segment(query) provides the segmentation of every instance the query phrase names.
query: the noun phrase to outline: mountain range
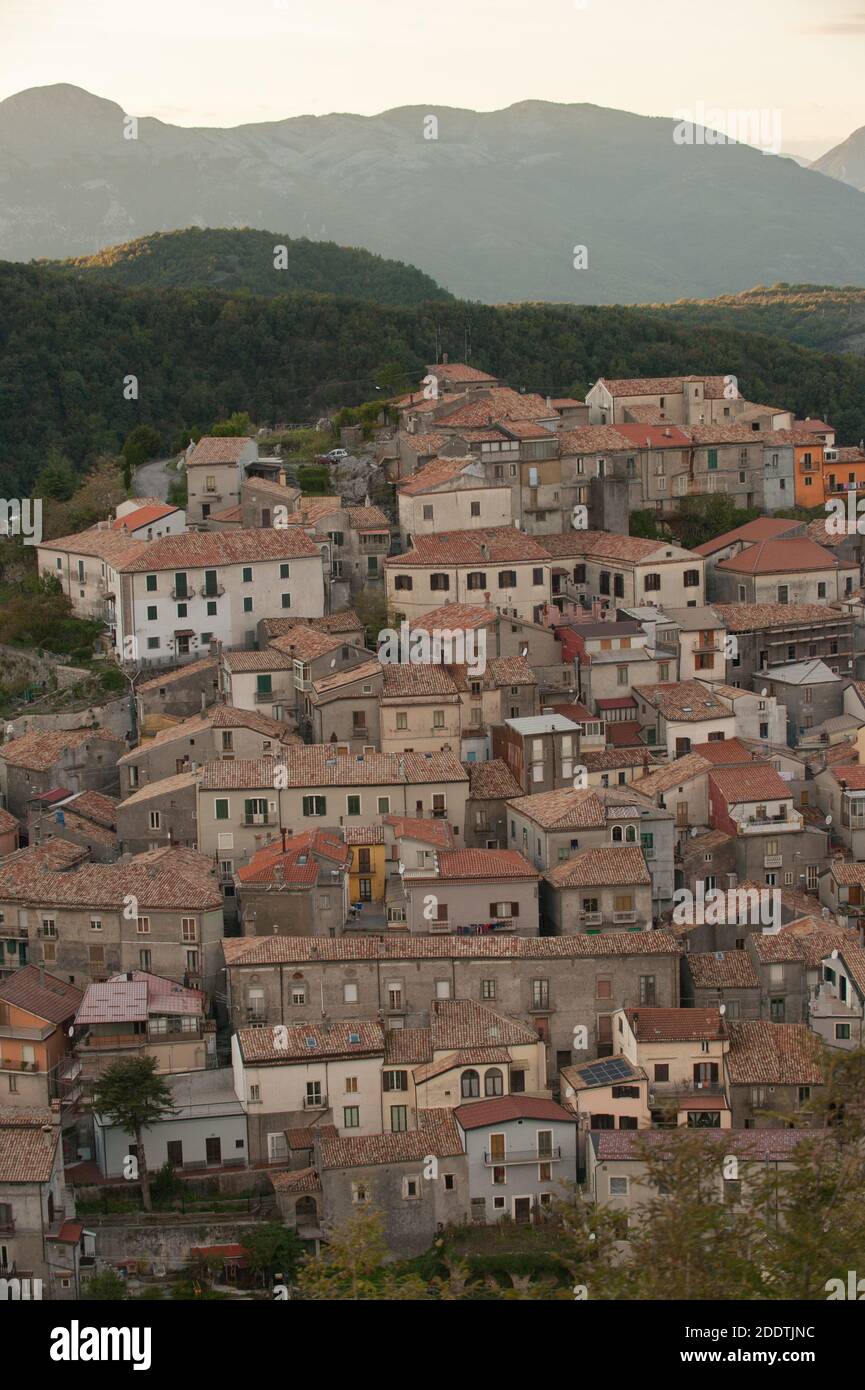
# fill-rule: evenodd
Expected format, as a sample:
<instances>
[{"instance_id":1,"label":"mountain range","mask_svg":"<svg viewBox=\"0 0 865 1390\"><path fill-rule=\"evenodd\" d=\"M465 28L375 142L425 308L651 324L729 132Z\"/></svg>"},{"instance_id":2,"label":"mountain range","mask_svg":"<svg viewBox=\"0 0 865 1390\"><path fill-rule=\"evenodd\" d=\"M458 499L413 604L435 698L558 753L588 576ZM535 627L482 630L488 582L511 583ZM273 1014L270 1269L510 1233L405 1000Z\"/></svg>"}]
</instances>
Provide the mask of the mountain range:
<instances>
[{"instance_id":1,"label":"mountain range","mask_svg":"<svg viewBox=\"0 0 865 1390\"><path fill-rule=\"evenodd\" d=\"M676 144L676 122L588 105L528 101L488 114L454 108L404 107L368 117L348 114L305 116L229 129L179 128L145 116L133 122L117 104L64 84L27 90L0 103L0 257L16 260L91 256L116 243L182 227L281 228L285 237L334 241L415 266L456 296L485 302L540 301L622 303L708 297L775 282L865 285L865 193L819 171L832 152L812 168L741 145Z\"/></svg>"}]
</instances>

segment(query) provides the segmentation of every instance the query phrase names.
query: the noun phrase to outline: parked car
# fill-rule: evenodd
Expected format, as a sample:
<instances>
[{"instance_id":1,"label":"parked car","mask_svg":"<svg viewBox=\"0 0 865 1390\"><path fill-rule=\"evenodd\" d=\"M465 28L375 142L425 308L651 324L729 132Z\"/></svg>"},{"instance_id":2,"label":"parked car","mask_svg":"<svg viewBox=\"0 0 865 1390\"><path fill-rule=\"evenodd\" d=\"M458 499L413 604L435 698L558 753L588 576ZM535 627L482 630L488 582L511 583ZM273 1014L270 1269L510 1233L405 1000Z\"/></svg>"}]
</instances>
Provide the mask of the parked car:
<instances>
[{"instance_id":1,"label":"parked car","mask_svg":"<svg viewBox=\"0 0 865 1390\"><path fill-rule=\"evenodd\" d=\"M348 457L348 450L341 448L336 448L321 456L319 461L328 462L336 462Z\"/></svg>"}]
</instances>

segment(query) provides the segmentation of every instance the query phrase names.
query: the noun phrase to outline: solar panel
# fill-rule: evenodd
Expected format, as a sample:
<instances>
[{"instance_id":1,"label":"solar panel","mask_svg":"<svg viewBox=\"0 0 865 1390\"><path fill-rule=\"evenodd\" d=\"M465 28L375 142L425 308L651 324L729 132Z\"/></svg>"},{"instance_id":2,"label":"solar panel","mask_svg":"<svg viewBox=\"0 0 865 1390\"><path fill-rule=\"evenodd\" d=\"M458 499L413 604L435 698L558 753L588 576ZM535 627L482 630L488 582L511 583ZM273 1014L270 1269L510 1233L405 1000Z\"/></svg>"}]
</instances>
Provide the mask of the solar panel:
<instances>
[{"instance_id":1,"label":"solar panel","mask_svg":"<svg viewBox=\"0 0 865 1390\"><path fill-rule=\"evenodd\" d=\"M580 1072L583 1081L591 1085L602 1085L622 1080L633 1076L633 1069L629 1061L622 1058L600 1060Z\"/></svg>"}]
</instances>

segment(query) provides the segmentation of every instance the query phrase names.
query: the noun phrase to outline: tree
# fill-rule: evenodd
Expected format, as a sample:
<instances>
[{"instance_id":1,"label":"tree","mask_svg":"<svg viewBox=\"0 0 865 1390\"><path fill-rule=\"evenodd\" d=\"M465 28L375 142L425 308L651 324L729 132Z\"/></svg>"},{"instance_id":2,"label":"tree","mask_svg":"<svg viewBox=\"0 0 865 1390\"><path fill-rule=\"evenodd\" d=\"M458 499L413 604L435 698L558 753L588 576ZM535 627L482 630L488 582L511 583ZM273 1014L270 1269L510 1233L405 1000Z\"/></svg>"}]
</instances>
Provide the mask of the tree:
<instances>
[{"instance_id":1,"label":"tree","mask_svg":"<svg viewBox=\"0 0 865 1390\"><path fill-rule=\"evenodd\" d=\"M358 1207L346 1221L329 1232L327 1244L318 1255L306 1259L301 1265L295 1281L303 1299L322 1300L394 1301L428 1299L433 1296L427 1284L417 1275L388 1268L388 1261L392 1258L384 1235L384 1216L369 1205Z\"/></svg>"},{"instance_id":2,"label":"tree","mask_svg":"<svg viewBox=\"0 0 865 1390\"><path fill-rule=\"evenodd\" d=\"M36 477L34 485L34 496L44 499L48 498L60 501L66 501L72 496L76 486L76 476L70 460L56 448L49 448L45 464Z\"/></svg>"},{"instance_id":3,"label":"tree","mask_svg":"<svg viewBox=\"0 0 865 1390\"><path fill-rule=\"evenodd\" d=\"M156 1058L144 1056L118 1061L106 1069L99 1078L94 1088L92 1105L94 1113L103 1114L126 1133L134 1136L137 1151L130 1173L140 1181L143 1206L146 1211L153 1210L143 1137L143 1130L175 1111L171 1089L156 1073Z\"/></svg>"},{"instance_id":4,"label":"tree","mask_svg":"<svg viewBox=\"0 0 865 1390\"><path fill-rule=\"evenodd\" d=\"M81 1283L81 1298L87 1300L115 1301L120 1300L126 1300L128 1295L127 1285L124 1279L111 1268L106 1268Z\"/></svg>"},{"instance_id":5,"label":"tree","mask_svg":"<svg viewBox=\"0 0 865 1390\"><path fill-rule=\"evenodd\" d=\"M280 1273L287 1279L291 1279L303 1251L302 1243L294 1231L276 1222L269 1222L252 1230L243 1240L243 1247L251 1272L271 1279L275 1273Z\"/></svg>"},{"instance_id":6,"label":"tree","mask_svg":"<svg viewBox=\"0 0 865 1390\"><path fill-rule=\"evenodd\" d=\"M211 430L211 435L222 437L236 437L251 436L255 433L248 413L244 412L234 412L228 419L215 423Z\"/></svg>"},{"instance_id":7,"label":"tree","mask_svg":"<svg viewBox=\"0 0 865 1390\"><path fill-rule=\"evenodd\" d=\"M162 440L160 432L149 425L143 424L138 426L129 433L123 445L122 454L128 468L134 470L147 461L158 457L162 448Z\"/></svg>"}]
</instances>

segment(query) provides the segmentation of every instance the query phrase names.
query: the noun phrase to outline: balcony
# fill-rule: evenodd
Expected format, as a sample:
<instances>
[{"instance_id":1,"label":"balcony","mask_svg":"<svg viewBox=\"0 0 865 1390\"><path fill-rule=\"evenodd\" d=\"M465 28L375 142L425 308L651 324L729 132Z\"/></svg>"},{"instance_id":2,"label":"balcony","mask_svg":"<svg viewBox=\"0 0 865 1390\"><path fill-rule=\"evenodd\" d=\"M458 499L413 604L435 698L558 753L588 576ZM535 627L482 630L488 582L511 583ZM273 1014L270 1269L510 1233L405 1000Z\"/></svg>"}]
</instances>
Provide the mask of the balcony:
<instances>
[{"instance_id":1,"label":"balcony","mask_svg":"<svg viewBox=\"0 0 865 1390\"><path fill-rule=\"evenodd\" d=\"M764 834L770 831L783 833L801 831L804 826L803 816L795 810L782 815L761 817L755 816L747 816L737 822L738 833L743 835Z\"/></svg>"},{"instance_id":2,"label":"balcony","mask_svg":"<svg viewBox=\"0 0 865 1390\"><path fill-rule=\"evenodd\" d=\"M626 924L636 922L636 910L613 912L612 919L614 924Z\"/></svg>"},{"instance_id":3,"label":"balcony","mask_svg":"<svg viewBox=\"0 0 865 1390\"><path fill-rule=\"evenodd\" d=\"M225 591L223 584L217 584L213 586L204 585L198 590L202 598L216 599L224 595Z\"/></svg>"},{"instance_id":4,"label":"balcony","mask_svg":"<svg viewBox=\"0 0 865 1390\"><path fill-rule=\"evenodd\" d=\"M21 927L9 925L0 925L0 939L28 940L28 929L25 927Z\"/></svg>"},{"instance_id":5,"label":"balcony","mask_svg":"<svg viewBox=\"0 0 865 1390\"><path fill-rule=\"evenodd\" d=\"M581 912L580 917L581 923L587 927L601 926L603 921L603 914L600 912Z\"/></svg>"},{"instance_id":6,"label":"balcony","mask_svg":"<svg viewBox=\"0 0 865 1390\"><path fill-rule=\"evenodd\" d=\"M271 690L256 690L254 698L256 704L269 704L273 702L274 698L274 692Z\"/></svg>"},{"instance_id":7,"label":"balcony","mask_svg":"<svg viewBox=\"0 0 865 1390\"><path fill-rule=\"evenodd\" d=\"M40 1070L38 1061L27 1061L15 1058L0 1057L0 1070L32 1073L36 1073Z\"/></svg>"},{"instance_id":8,"label":"balcony","mask_svg":"<svg viewBox=\"0 0 865 1390\"><path fill-rule=\"evenodd\" d=\"M783 867L783 855L766 855L764 858L764 869L777 869Z\"/></svg>"},{"instance_id":9,"label":"balcony","mask_svg":"<svg viewBox=\"0 0 865 1390\"><path fill-rule=\"evenodd\" d=\"M260 814L244 815L242 822L244 827L259 826L266 826L275 825L277 821L276 815L268 814Z\"/></svg>"},{"instance_id":10,"label":"balcony","mask_svg":"<svg viewBox=\"0 0 865 1390\"><path fill-rule=\"evenodd\" d=\"M542 1152L535 1150L509 1150L502 1154L494 1154L484 1151L484 1166L489 1167L496 1167L517 1164L535 1164L560 1162L562 1157L561 1146L555 1146L550 1149Z\"/></svg>"},{"instance_id":11,"label":"balcony","mask_svg":"<svg viewBox=\"0 0 865 1390\"><path fill-rule=\"evenodd\" d=\"M303 1107L304 1111L319 1111L328 1109L328 1100L326 1096L321 1095L316 1097L305 1096L303 1099Z\"/></svg>"},{"instance_id":12,"label":"balcony","mask_svg":"<svg viewBox=\"0 0 865 1390\"><path fill-rule=\"evenodd\" d=\"M172 587L170 590L170 596L173 600L181 602L189 601L195 594L195 590L186 588Z\"/></svg>"}]
</instances>

